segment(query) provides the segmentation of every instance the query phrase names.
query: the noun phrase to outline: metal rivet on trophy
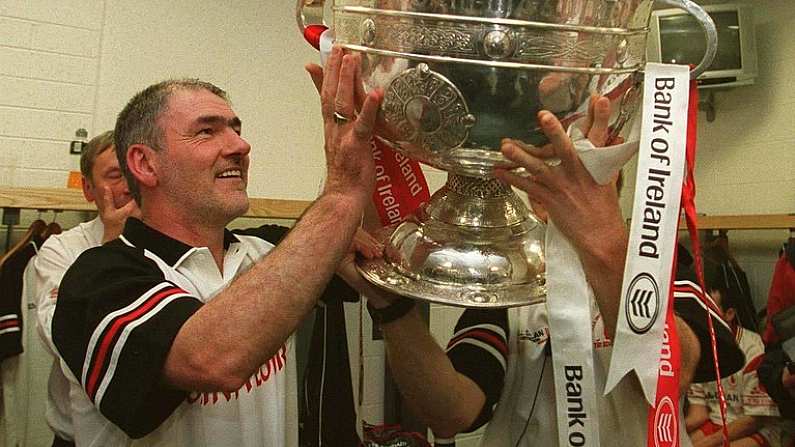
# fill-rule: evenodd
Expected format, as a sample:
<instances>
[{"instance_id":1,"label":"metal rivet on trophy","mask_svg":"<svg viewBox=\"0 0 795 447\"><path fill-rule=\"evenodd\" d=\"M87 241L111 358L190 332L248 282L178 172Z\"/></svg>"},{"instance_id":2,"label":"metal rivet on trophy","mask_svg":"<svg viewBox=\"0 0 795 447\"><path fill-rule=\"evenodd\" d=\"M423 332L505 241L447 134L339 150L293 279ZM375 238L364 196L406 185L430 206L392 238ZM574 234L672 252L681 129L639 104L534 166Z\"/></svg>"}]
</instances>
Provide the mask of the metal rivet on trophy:
<instances>
[{"instance_id":1,"label":"metal rivet on trophy","mask_svg":"<svg viewBox=\"0 0 795 447\"><path fill-rule=\"evenodd\" d=\"M362 44L370 46L374 44L376 39L376 27L375 22L372 18L368 18L362 22L361 31L361 38Z\"/></svg>"},{"instance_id":2,"label":"metal rivet on trophy","mask_svg":"<svg viewBox=\"0 0 795 447\"><path fill-rule=\"evenodd\" d=\"M487 32L483 39L483 43L484 53L490 58L495 60L509 58L513 52L513 42L508 31L504 29L495 29Z\"/></svg>"}]
</instances>

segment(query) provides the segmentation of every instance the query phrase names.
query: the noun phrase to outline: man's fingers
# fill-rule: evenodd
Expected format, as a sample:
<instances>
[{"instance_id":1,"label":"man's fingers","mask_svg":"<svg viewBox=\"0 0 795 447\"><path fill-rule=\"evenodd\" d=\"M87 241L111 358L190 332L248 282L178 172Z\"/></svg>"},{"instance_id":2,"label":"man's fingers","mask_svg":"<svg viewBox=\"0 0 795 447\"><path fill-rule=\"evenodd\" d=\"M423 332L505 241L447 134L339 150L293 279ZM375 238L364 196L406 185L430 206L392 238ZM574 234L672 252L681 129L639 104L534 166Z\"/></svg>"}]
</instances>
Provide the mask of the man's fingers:
<instances>
[{"instance_id":1,"label":"man's fingers","mask_svg":"<svg viewBox=\"0 0 795 447\"><path fill-rule=\"evenodd\" d=\"M323 78L324 77L323 68L316 64L308 64L304 67L309 74L316 89L319 94L322 94Z\"/></svg>"},{"instance_id":2,"label":"man's fingers","mask_svg":"<svg viewBox=\"0 0 795 447\"><path fill-rule=\"evenodd\" d=\"M555 154L565 166L572 166L577 161L577 157L574 151L573 146L569 137L556 117L551 113L547 111L541 111L539 114L539 123L542 130L549 140L552 145Z\"/></svg>"},{"instance_id":3,"label":"man's fingers","mask_svg":"<svg viewBox=\"0 0 795 447\"><path fill-rule=\"evenodd\" d=\"M589 99L588 109L587 111L586 118L582 125L582 131L584 135L588 134L593 124L593 116L594 118L593 110L595 102L598 97L597 93L592 95Z\"/></svg>"},{"instance_id":4,"label":"man's fingers","mask_svg":"<svg viewBox=\"0 0 795 447\"><path fill-rule=\"evenodd\" d=\"M360 139L371 139L376 122L380 105L383 99L383 91L379 89L369 93L366 98L361 111L354 123L354 132Z\"/></svg>"},{"instance_id":5,"label":"man's fingers","mask_svg":"<svg viewBox=\"0 0 795 447\"><path fill-rule=\"evenodd\" d=\"M594 146L600 147L605 145L609 136L610 100L605 97L597 97L592 103L591 111L590 109L588 114L592 114L592 125L587 133L587 137Z\"/></svg>"},{"instance_id":6,"label":"man's fingers","mask_svg":"<svg viewBox=\"0 0 795 447\"><path fill-rule=\"evenodd\" d=\"M131 200L120 209L126 216L130 217L140 217L140 210L135 200Z\"/></svg>"},{"instance_id":7,"label":"man's fingers","mask_svg":"<svg viewBox=\"0 0 795 447\"><path fill-rule=\"evenodd\" d=\"M336 96L339 83L339 73L343 55L341 47L334 46L323 70L323 76L321 92L322 113L325 121L331 120L334 112L334 103Z\"/></svg>"},{"instance_id":8,"label":"man's fingers","mask_svg":"<svg viewBox=\"0 0 795 447\"><path fill-rule=\"evenodd\" d=\"M553 146L550 143L540 147L528 144L520 140L514 139L504 138L501 143L504 144L514 144L518 146L526 152L535 157L545 159L555 157L555 154Z\"/></svg>"},{"instance_id":9,"label":"man's fingers","mask_svg":"<svg viewBox=\"0 0 795 447\"><path fill-rule=\"evenodd\" d=\"M531 154L514 140L505 139L501 146L501 151L506 158L511 161L522 167L530 174L536 177L545 178L548 174L550 168L545 164L543 160Z\"/></svg>"},{"instance_id":10,"label":"man's fingers","mask_svg":"<svg viewBox=\"0 0 795 447\"><path fill-rule=\"evenodd\" d=\"M334 112L338 113L352 120L355 113L354 98L354 83L356 76L356 72L359 68L360 56L351 54L347 54L342 57L342 62L334 104Z\"/></svg>"},{"instance_id":11,"label":"man's fingers","mask_svg":"<svg viewBox=\"0 0 795 447\"><path fill-rule=\"evenodd\" d=\"M361 70L361 62L358 69L355 72L354 86L355 90L355 105L357 110L361 110L366 99L367 93L364 87L364 82L362 81Z\"/></svg>"},{"instance_id":12,"label":"man's fingers","mask_svg":"<svg viewBox=\"0 0 795 447\"><path fill-rule=\"evenodd\" d=\"M497 179L503 182L519 189L527 193L528 197L540 203L544 202L545 198L549 196L550 191L543 185L533 180L532 178L516 174L507 170L500 168L494 169L494 174Z\"/></svg>"},{"instance_id":13,"label":"man's fingers","mask_svg":"<svg viewBox=\"0 0 795 447\"><path fill-rule=\"evenodd\" d=\"M110 211L115 210L115 206L113 198L113 193L109 186L105 185L102 191L103 207L101 207Z\"/></svg>"},{"instance_id":14,"label":"man's fingers","mask_svg":"<svg viewBox=\"0 0 795 447\"><path fill-rule=\"evenodd\" d=\"M366 231L359 227L356 232L353 239L353 247L355 251L366 259L373 259L382 255L384 248L382 244Z\"/></svg>"}]
</instances>

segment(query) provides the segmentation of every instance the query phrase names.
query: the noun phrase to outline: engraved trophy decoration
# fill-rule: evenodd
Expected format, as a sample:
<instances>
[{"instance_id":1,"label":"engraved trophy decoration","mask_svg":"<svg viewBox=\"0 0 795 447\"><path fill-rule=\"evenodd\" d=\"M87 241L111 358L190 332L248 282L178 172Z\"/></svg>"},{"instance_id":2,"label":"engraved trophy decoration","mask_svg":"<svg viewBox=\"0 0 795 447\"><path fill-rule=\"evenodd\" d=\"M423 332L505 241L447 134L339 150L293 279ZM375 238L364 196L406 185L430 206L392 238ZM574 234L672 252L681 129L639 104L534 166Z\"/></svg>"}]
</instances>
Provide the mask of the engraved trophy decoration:
<instances>
[{"instance_id":1,"label":"engraved trophy decoration","mask_svg":"<svg viewBox=\"0 0 795 447\"><path fill-rule=\"evenodd\" d=\"M610 126L616 135L634 113L645 60L646 40L654 0L335 0L332 6L321 0L298 0L297 15L299 27L305 34L310 23L322 21L324 10L332 10L334 42L348 50L363 53L362 77L366 89L383 88L385 93L382 110L387 129L376 137L410 158L448 172L448 182L408 219L385 230L383 237L386 248L384 258L359 264L360 271L375 284L404 296L464 307L511 307L545 300L544 226L511 189L490 176L494 167L512 167L499 151L501 138L509 137L531 144L545 144L545 137L536 124L537 112L543 109L553 112L565 126L585 114L591 94L605 95L618 105ZM699 20L707 35L707 55L693 72L694 77L710 65L717 46L717 34L709 15L689 0L661 0L657 2L684 9Z\"/></svg>"}]
</instances>

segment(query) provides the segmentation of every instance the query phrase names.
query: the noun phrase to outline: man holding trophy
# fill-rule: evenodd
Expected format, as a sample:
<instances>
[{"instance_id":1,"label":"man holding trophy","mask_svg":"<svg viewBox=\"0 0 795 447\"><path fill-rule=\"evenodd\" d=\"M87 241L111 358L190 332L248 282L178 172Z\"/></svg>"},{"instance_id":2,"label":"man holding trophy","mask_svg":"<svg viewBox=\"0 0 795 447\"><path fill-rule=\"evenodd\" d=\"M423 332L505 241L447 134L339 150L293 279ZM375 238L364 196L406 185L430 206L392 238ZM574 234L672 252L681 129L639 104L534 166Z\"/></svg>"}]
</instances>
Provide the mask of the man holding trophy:
<instances>
[{"instance_id":1,"label":"man holding trophy","mask_svg":"<svg viewBox=\"0 0 795 447\"><path fill-rule=\"evenodd\" d=\"M394 314L380 320L390 367L403 396L414 413L427 423L438 439L451 438L458 433L471 431L491 421L483 441L484 446L521 445L556 445L555 400L577 398L555 392L551 375L549 336L545 302L511 309L467 309L461 317L446 351L440 349L417 310L407 304L402 315ZM627 244L627 232L619 209L618 194L614 181L604 185L597 184L583 166L561 124L551 113L541 112L539 119L552 144L542 148L528 150L515 140L504 140L502 154L536 175L530 178L499 171L496 176L523 190L557 222L565 222L567 235L575 244L596 297L592 327L598 372L597 377L605 378L609 366ZM681 350L680 388L686 388L699 370L702 381L711 379L706 323L689 295L696 286L693 273L681 266L675 291L683 295L674 305L679 313L676 320ZM604 445L636 446L646 438L645 413L648 407L636 382L625 380L610 395L599 398L600 438ZM722 322L716 325L723 375L738 368L743 355L737 352L726 326ZM602 98L594 102L592 126L584 132L596 146L605 145L610 102ZM357 287L365 289L374 317L404 301L360 282ZM560 166L550 167L542 161L551 157L561 158ZM683 430L682 442L688 446L687 434Z\"/></svg>"},{"instance_id":2,"label":"man holding trophy","mask_svg":"<svg viewBox=\"0 0 795 447\"><path fill-rule=\"evenodd\" d=\"M692 150L688 67L645 66L645 41L652 0L604 1L468 2L344 2L333 7L335 41L346 50L362 53L362 85L385 90L375 144L380 152L386 147L450 173L446 185L403 222L377 231L386 246L384 258L343 265L344 276L368 297L368 310L383 330L389 366L408 405L442 439L489 423L483 446L571 445L690 445L684 429L679 429L679 391L693 381L711 381L741 368L742 356L711 299L703 293L694 273L675 263L675 242L682 196L684 209L692 208ZM446 351L437 345L415 307L413 298L466 307ZM615 173L640 149L632 230L627 231L619 207ZM708 36L708 55L695 71L707 67L715 48L714 26L704 11L687 0L665 2L688 10L700 20ZM640 90L645 94L640 138L606 148L635 114ZM530 202L550 216L546 226L516 198L511 186L526 192ZM309 69L318 84L319 68Z\"/></svg>"}]
</instances>

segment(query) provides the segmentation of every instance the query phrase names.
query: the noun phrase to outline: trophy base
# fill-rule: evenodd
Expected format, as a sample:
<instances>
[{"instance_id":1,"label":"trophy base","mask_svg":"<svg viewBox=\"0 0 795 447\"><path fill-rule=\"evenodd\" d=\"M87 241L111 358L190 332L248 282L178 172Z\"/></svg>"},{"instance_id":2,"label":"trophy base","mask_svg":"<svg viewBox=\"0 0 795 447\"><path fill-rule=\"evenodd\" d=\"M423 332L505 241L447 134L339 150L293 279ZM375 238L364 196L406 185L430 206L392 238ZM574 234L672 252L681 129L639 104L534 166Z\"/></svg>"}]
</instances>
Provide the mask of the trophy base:
<instances>
[{"instance_id":1,"label":"trophy base","mask_svg":"<svg viewBox=\"0 0 795 447\"><path fill-rule=\"evenodd\" d=\"M372 283L393 293L422 300L461 307L482 308L505 308L543 302L546 297L544 243L545 227L527 208L511 189L492 178L471 177L449 174L447 185L433 195L430 201L402 223L383 229L375 235L385 245L384 258L361 261L357 267L364 277Z\"/></svg>"}]
</instances>

